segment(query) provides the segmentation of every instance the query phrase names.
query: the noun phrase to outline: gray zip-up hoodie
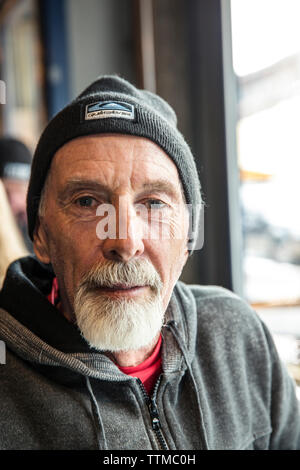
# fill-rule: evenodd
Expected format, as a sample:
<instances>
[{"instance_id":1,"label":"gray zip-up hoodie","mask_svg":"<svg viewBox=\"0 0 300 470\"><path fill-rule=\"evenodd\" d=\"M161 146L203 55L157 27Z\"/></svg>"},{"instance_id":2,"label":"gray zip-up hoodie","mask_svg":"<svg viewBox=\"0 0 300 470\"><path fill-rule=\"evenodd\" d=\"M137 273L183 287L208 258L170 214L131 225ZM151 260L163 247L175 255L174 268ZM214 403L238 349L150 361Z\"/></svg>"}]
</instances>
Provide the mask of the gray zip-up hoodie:
<instances>
[{"instance_id":1,"label":"gray zip-up hoodie","mask_svg":"<svg viewBox=\"0 0 300 470\"><path fill-rule=\"evenodd\" d=\"M50 290L53 272L32 257L26 257L10 265L0 297L0 339L6 343L6 364L0 365L0 449L131 449L300 449L300 416L293 382L279 359L269 332L256 314L245 302L229 291L218 287L190 286L177 282L166 314L162 347L163 371L157 383L152 397L148 397L140 381L124 374L105 355L89 348L74 325L70 324L47 300L46 295Z\"/></svg>"}]
</instances>

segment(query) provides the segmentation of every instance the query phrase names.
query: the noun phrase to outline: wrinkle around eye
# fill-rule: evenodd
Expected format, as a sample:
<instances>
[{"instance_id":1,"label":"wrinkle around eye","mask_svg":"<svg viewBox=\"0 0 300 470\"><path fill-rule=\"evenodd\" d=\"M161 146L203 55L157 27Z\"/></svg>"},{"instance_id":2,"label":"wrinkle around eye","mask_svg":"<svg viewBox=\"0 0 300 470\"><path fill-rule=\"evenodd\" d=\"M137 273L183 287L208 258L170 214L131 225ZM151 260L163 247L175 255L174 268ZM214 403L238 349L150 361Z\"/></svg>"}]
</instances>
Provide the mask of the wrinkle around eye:
<instances>
[{"instance_id":1,"label":"wrinkle around eye","mask_svg":"<svg viewBox=\"0 0 300 470\"><path fill-rule=\"evenodd\" d=\"M91 208L96 207L99 205L98 201L96 201L96 199L91 196L82 196L80 197L79 197L74 201L75 205L79 206L81 208L87 208L87 209ZM81 206L80 201L87 201L85 200L90 200L91 202L91 204L86 204L88 205L82 204Z\"/></svg>"},{"instance_id":2,"label":"wrinkle around eye","mask_svg":"<svg viewBox=\"0 0 300 470\"><path fill-rule=\"evenodd\" d=\"M147 208L151 210L160 210L168 207L168 204L160 200L152 199L144 203Z\"/></svg>"}]
</instances>

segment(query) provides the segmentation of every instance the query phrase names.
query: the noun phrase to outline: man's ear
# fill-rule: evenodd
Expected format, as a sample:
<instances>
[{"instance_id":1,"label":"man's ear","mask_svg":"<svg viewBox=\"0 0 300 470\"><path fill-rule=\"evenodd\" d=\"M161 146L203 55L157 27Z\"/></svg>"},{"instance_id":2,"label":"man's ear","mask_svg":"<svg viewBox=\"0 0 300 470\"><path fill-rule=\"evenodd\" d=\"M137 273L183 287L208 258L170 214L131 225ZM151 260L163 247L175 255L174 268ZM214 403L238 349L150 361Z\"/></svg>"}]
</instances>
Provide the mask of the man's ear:
<instances>
[{"instance_id":1,"label":"man's ear","mask_svg":"<svg viewBox=\"0 0 300 470\"><path fill-rule=\"evenodd\" d=\"M45 224L41 222L40 218L38 216L35 228L33 235L33 245L34 251L36 255L39 260L40 261L45 264L49 264L50 262L50 258L48 241L47 234L45 228Z\"/></svg>"}]
</instances>

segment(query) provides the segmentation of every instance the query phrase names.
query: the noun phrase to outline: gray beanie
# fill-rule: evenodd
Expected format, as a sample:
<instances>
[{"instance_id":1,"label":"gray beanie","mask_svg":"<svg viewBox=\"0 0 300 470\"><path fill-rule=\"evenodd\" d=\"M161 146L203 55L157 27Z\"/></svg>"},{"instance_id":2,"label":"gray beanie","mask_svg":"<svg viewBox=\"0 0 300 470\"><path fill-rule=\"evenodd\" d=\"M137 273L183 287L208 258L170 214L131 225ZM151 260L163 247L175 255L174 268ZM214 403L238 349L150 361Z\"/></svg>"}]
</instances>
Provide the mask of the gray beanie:
<instances>
[{"instance_id":1,"label":"gray beanie","mask_svg":"<svg viewBox=\"0 0 300 470\"><path fill-rule=\"evenodd\" d=\"M177 167L187 204L190 204L193 209L192 219L193 227L197 227L201 202L200 184L195 163L190 148L177 128L177 120L175 112L162 98L148 91L138 89L125 80L117 76L100 76L74 100L57 114L47 125L39 140L33 159L27 198L28 231L32 240L41 194L50 165L55 152L67 142L77 137L95 134L108 133L128 134L147 138L159 145L173 161Z\"/></svg>"}]
</instances>

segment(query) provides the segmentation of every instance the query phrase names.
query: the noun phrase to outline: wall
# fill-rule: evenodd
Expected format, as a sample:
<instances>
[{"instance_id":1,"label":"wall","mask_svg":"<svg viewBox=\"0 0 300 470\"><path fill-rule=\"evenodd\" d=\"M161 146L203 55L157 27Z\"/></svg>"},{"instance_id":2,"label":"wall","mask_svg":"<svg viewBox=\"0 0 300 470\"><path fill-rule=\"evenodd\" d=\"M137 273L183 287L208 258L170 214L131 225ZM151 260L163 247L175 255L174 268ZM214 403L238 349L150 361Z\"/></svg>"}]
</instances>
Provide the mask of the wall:
<instances>
[{"instance_id":1,"label":"wall","mask_svg":"<svg viewBox=\"0 0 300 470\"><path fill-rule=\"evenodd\" d=\"M76 96L86 86L100 74L117 73L129 80L135 82L135 67L133 43L134 39L132 7L132 2L128 0L66 0L66 8L67 34L69 54L71 97Z\"/></svg>"}]
</instances>

